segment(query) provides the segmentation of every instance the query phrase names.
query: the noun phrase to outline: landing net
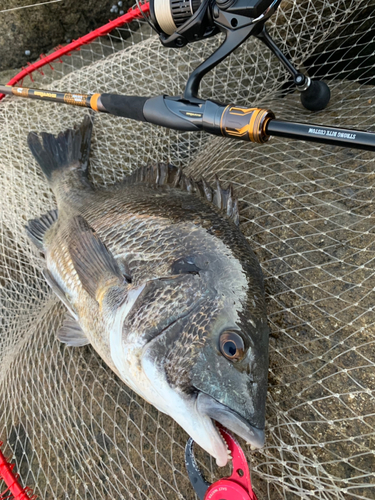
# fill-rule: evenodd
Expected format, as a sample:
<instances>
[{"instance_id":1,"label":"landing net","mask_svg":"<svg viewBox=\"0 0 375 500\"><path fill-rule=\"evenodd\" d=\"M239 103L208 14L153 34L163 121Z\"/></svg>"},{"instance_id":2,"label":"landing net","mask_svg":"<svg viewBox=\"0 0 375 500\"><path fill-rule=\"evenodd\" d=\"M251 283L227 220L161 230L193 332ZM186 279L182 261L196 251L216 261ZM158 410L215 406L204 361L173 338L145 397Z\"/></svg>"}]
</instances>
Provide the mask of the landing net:
<instances>
[{"instance_id":1,"label":"landing net","mask_svg":"<svg viewBox=\"0 0 375 500\"><path fill-rule=\"evenodd\" d=\"M251 465L254 487L259 500L297 499L342 500L375 498L375 290L374 153L274 138L266 145L254 145L200 134L182 133L99 114L95 120L91 169L92 180L98 187L112 184L140 165L156 160L173 162L195 177L231 181L241 201L241 228L259 258L265 277L271 337L266 446L256 453L241 442ZM0 439L7 443L3 453L13 456L22 479L42 499L196 499L186 475L183 454L187 436L178 425L136 396L111 372L90 346L71 348L61 345L55 335L65 312L42 278L43 261L26 238L24 223L55 207L55 200L25 143L29 130L58 132L81 120L85 110L40 102L7 98L0 103L0 415ZM239 104L268 106L279 118L375 131L374 1L285 0L267 25L278 44L296 65L311 76L327 81L333 95L327 109L313 115L302 107L283 67L260 42L252 38L203 80L202 97ZM42 75L34 74L34 87L89 93L110 92L141 96L182 93L188 75L220 42L215 38L177 50L164 48L145 24L138 21L76 51ZM211 482L221 474L207 454L201 453L198 462Z\"/></svg>"}]
</instances>

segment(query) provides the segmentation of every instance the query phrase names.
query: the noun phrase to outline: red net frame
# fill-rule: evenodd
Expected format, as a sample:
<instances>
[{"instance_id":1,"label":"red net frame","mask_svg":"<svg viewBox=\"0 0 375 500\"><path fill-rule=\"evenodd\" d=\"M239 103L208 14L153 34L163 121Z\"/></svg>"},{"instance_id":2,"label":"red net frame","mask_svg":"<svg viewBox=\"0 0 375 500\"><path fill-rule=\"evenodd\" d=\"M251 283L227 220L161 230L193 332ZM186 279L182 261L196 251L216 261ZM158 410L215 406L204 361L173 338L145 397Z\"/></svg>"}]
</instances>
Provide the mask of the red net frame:
<instances>
[{"instance_id":1,"label":"red net frame","mask_svg":"<svg viewBox=\"0 0 375 500\"><path fill-rule=\"evenodd\" d=\"M142 11L137 7L132 8L125 14L81 37L64 46L58 46L53 53L46 55L41 55L39 60L29 64L24 68L7 83L8 86L13 86L18 83L22 82L25 77L29 75L32 81L32 73L37 70L39 70L43 67L50 64L55 61L61 61L61 57L71 55L72 51L78 50L84 45L89 44L98 38L107 35L113 30L142 17L149 12L149 3L146 3L141 6ZM4 94L0 94L0 101L6 96Z\"/></svg>"},{"instance_id":2,"label":"red net frame","mask_svg":"<svg viewBox=\"0 0 375 500\"><path fill-rule=\"evenodd\" d=\"M23 488L19 481L19 475L13 472L15 465L9 463L5 457L0 448L0 479L2 478L8 488L4 492L0 492L0 500L35 500L37 497L37 495L33 494L32 489L28 487ZM0 441L0 447L4 444Z\"/></svg>"}]
</instances>

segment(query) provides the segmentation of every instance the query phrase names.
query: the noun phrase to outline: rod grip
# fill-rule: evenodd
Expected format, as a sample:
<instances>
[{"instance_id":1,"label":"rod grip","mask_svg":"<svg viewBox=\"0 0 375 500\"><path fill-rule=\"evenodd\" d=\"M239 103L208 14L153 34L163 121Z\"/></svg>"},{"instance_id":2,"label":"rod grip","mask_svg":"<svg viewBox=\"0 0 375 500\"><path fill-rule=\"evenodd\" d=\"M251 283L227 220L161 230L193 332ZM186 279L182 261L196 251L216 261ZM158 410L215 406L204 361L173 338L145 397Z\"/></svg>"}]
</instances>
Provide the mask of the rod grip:
<instances>
[{"instance_id":1,"label":"rod grip","mask_svg":"<svg viewBox=\"0 0 375 500\"><path fill-rule=\"evenodd\" d=\"M100 103L104 109L101 109L100 104L98 107L100 111L106 111L111 114L139 121L145 122L146 120L143 113L143 108L145 103L150 97L130 96L104 93L100 95Z\"/></svg>"},{"instance_id":2,"label":"rod grip","mask_svg":"<svg viewBox=\"0 0 375 500\"><path fill-rule=\"evenodd\" d=\"M258 108L246 108L230 105L228 105L224 110L221 117L220 129L223 136L259 143L264 143L268 141L270 137L266 130L268 121L275 118L274 113L270 110Z\"/></svg>"}]
</instances>

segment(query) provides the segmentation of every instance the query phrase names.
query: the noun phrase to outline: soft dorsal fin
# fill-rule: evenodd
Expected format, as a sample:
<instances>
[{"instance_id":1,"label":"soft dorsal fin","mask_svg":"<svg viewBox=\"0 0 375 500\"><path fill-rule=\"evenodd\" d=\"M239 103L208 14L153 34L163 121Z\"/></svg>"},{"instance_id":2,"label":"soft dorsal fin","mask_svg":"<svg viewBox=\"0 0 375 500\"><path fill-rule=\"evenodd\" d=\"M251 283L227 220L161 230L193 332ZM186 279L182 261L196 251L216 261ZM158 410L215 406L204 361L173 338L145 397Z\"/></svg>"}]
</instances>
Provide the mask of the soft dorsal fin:
<instances>
[{"instance_id":1,"label":"soft dorsal fin","mask_svg":"<svg viewBox=\"0 0 375 500\"><path fill-rule=\"evenodd\" d=\"M197 181L185 175L181 169L169 164L158 163L153 165L143 166L136 170L124 179L124 184L127 185L142 183L160 186L167 185L178 188L191 193L194 193L199 196L206 199L220 209L238 226L239 222L238 200L234 196L231 184L224 190L217 177L215 178L216 185L213 189L204 179Z\"/></svg>"},{"instance_id":2,"label":"soft dorsal fin","mask_svg":"<svg viewBox=\"0 0 375 500\"><path fill-rule=\"evenodd\" d=\"M58 210L54 209L39 217L35 219L29 220L25 227L27 235L30 239L40 250L44 250L43 239L46 232L54 223L58 218Z\"/></svg>"},{"instance_id":3,"label":"soft dorsal fin","mask_svg":"<svg viewBox=\"0 0 375 500\"><path fill-rule=\"evenodd\" d=\"M66 344L70 346L76 346L74 347L83 346L89 344L90 342L77 322L69 313L66 313L64 319L62 326L59 329L57 333L57 337L61 342Z\"/></svg>"},{"instance_id":4,"label":"soft dorsal fin","mask_svg":"<svg viewBox=\"0 0 375 500\"><path fill-rule=\"evenodd\" d=\"M120 286L125 282L124 277L114 257L97 235L93 229L82 216L78 215L72 219L69 247L69 252L75 268L83 287L91 297L97 300L102 291L108 286Z\"/></svg>"}]
</instances>

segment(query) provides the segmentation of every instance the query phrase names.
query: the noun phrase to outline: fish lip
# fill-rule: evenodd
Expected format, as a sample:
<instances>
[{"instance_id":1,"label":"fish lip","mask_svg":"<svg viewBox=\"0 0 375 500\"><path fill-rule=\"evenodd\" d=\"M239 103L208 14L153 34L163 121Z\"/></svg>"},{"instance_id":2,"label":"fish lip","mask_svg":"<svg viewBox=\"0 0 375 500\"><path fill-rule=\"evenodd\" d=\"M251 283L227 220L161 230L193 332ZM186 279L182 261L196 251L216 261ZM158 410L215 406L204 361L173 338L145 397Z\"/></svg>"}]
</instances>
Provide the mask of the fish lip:
<instances>
[{"instance_id":1,"label":"fish lip","mask_svg":"<svg viewBox=\"0 0 375 500\"><path fill-rule=\"evenodd\" d=\"M197 411L208 416L213 420L218 422L230 431L234 433L245 440L247 443L256 448L261 448L264 446L265 438L265 434L264 429L260 429L248 422L240 415L236 412L218 401L214 398L203 392L199 392L196 402Z\"/></svg>"}]
</instances>

